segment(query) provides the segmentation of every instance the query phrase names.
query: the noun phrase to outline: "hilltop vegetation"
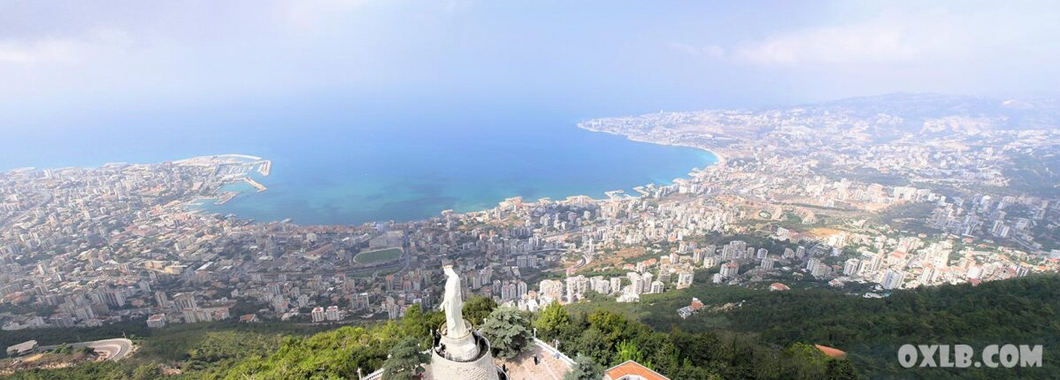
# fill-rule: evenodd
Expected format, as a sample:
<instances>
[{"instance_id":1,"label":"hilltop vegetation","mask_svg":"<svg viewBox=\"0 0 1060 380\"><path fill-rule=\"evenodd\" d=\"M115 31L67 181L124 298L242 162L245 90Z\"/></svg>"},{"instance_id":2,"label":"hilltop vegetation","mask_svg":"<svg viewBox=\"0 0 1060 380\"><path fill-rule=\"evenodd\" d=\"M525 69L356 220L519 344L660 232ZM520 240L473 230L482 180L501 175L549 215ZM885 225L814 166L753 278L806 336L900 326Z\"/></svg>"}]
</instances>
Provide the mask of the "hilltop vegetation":
<instances>
[{"instance_id":1,"label":"hilltop vegetation","mask_svg":"<svg viewBox=\"0 0 1060 380\"><path fill-rule=\"evenodd\" d=\"M899 291L884 299L865 299L822 290L764 294L748 299L744 306L728 312L725 316L735 330L760 333L764 340L781 345L796 342L813 342L847 350L860 370L880 379L906 379L912 372L924 379L1047 379L1060 372L1060 296L1060 276L1045 275L1010 280L987 282L975 287L970 284L938 286ZM899 366L896 353L902 344L966 344L978 349L991 344L1043 344L1043 368L989 369L906 369Z\"/></svg>"},{"instance_id":2,"label":"hilltop vegetation","mask_svg":"<svg viewBox=\"0 0 1060 380\"><path fill-rule=\"evenodd\" d=\"M884 299L867 299L827 289L808 289L780 292L702 285L665 295L646 297L641 304L618 304L597 301L565 307L552 305L526 319L494 311L496 304L475 298L468 300L466 313L500 331L489 316L508 315L504 319L536 328L541 339L551 342L557 339L563 352L603 368L632 358L674 379L780 380L787 379L969 379L1047 379L1057 371L1060 325L1056 318L1060 309L1060 276L1038 276L982 284L938 287L899 291ZM314 328L286 325L201 324L172 326L139 338L142 348L132 357L119 363L90 363L70 368L17 372L9 379L110 379L139 380L160 378L178 380L334 379L356 378L358 367L366 374L383 366L392 347L429 343L431 330L445 319L439 312L424 312L414 306L402 320L358 326L347 326L312 334ZM969 344L978 349L987 344L1044 344L1044 367L1013 369L904 369L897 364L897 347L904 344ZM682 321L673 311L692 296L701 297L711 308L729 303L740 306L704 312ZM850 360L829 359L811 345L824 344L847 351ZM419 341L401 341L410 336Z\"/></svg>"},{"instance_id":3,"label":"hilltop vegetation","mask_svg":"<svg viewBox=\"0 0 1060 380\"><path fill-rule=\"evenodd\" d=\"M882 299L865 298L828 288L795 289L787 292L772 292L725 286L700 285L689 289L642 297L640 304L625 304L597 302L573 305L574 310L608 309L648 324L658 331L720 332L758 336L764 344L780 347L801 343L820 344L845 350L858 371L873 379L907 379L911 377L930 379L1049 379L1060 370L1060 321L1060 275L1040 275L1001 281L987 282L977 286L969 284L928 287L897 291ZM1043 344L1043 367L1006 369L905 369L897 361L897 349L904 344L966 344L978 349L991 344ZM684 320L678 317L674 310L687 304L692 297L699 297L706 305L706 311Z\"/></svg>"}]
</instances>

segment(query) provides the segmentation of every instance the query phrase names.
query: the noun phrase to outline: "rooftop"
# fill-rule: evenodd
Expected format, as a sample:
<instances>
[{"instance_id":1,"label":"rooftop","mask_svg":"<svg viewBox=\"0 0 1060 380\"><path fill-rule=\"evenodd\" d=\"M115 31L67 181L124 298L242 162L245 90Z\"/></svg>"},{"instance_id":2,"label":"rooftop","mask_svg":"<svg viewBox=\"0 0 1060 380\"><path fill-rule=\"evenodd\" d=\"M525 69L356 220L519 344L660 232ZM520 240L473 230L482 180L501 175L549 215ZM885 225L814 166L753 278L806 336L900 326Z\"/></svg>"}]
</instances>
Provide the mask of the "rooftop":
<instances>
[{"instance_id":1,"label":"rooftop","mask_svg":"<svg viewBox=\"0 0 1060 380\"><path fill-rule=\"evenodd\" d=\"M831 347L820 345L819 344L814 346L822 351L826 355L832 358L841 358L846 356L846 352Z\"/></svg>"},{"instance_id":2,"label":"rooftop","mask_svg":"<svg viewBox=\"0 0 1060 380\"><path fill-rule=\"evenodd\" d=\"M607 370L605 376L605 380L670 380L670 379L634 361L629 360Z\"/></svg>"}]
</instances>

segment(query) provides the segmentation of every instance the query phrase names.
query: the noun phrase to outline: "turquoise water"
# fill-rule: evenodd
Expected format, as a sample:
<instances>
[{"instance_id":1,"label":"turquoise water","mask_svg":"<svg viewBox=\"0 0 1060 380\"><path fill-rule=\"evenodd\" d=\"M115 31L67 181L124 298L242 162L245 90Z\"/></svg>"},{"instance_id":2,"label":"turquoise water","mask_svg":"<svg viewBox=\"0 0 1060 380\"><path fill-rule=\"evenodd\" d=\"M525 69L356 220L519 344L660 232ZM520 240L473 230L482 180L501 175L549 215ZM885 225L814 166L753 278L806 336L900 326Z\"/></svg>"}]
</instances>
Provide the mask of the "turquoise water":
<instances>
[{"instance_id":1,"label":"turquoise water","mask_svg":"<svg viewBox=\"0 0 1060 380\"><path fill-rule=\"evenodd\" d=\"M57 148L33 161L34 151L0 153L0 162L8 167L27 166L97 165L109 161L156 162L200 155L238 153L254 155L273 160L271 176L255 178L270 189L259 194L243 183L231 186L245 192L222 206L207 205L206 209L262 221L289 219L301 224L356 224L373 221L408 221L437 215L442 210L470 211L491 208L506 197L521 196L530 201L546 196L558 200L574 194L603 198L604 192L652 183L667 183L688 173L692 168L708 166L717 160L710 152L629 141L623 137L579 130L575 123L590 116L552 110L484 107L474 112L451 108L417 109L374 107L301 107L264 109L260 107L176 115L146 115L103 121L81 134L66 135L50 140Z\"/></svg>"},{"instance_id":2,"label":"turquoise water","mask_svg":"<svg viewBox=\"0 0 1060 380\"><path fill-rule=\"evenodd\" d=\"M310 155L280 155L273 158L272 175L254 177L270 189L259 194L246 184L231 185L243 194L221 206L211 206L207 209L262 221L289 219L305 224L343 224L390 220L405 221L433 216L447 208L462 212L486 209L509 197L521 196L528 200L549 197L560 199L572 195L588 195L601 199L605 191L629 188L649 183L669 183L672 179L684 176L694 167L703 167L716 161L710 153L691 149L632 142L621 137L580 130L570 123L557 128L524 126L512 129L479 131L472 136L450 136L446 133L431 133L415 138L382 133L366 136L350 136L346 144L333 145L334 151L317 151Z\"/></svg>"}]
</instances>

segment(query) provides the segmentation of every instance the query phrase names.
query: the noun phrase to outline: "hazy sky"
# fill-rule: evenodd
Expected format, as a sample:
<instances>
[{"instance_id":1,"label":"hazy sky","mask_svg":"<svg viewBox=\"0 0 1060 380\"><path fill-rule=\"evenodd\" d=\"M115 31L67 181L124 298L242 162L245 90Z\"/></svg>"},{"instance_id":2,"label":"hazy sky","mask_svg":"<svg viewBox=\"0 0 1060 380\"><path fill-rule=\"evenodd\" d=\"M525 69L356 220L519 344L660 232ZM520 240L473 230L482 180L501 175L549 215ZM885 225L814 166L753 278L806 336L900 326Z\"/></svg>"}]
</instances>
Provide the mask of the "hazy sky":
<instances>
[{"instance_id":1,"label":"hazy sky","mask_svg":"<svg viewBox=\"0 0 1060 380\"><path fill-rule=\"evenodd\" d=\"M458 103L454 99L563 104L574 109L582 105L592 113L613 110L681 110L720 107L758 107L900 91L949 93L1003 97L1055 95L1060 85L1060 7L1057 1L721 1L717 2L607 1L405 1L401 0L107 1L0 1L0 130L28 126L72 125L81 118L102 118L121 112L171 112L238 105L253 107L337 96L355 100L395 99L432 105Z\"/></svg>"}]
</instances>

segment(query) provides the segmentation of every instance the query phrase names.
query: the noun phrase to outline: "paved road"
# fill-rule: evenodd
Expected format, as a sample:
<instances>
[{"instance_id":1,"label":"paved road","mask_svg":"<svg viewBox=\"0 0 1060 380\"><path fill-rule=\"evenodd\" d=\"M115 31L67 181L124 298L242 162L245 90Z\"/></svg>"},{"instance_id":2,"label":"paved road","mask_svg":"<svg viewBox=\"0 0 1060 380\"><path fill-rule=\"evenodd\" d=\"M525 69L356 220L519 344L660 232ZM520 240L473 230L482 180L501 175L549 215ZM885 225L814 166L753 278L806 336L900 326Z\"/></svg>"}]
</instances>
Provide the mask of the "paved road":
<instances>
[{"instance_id":1,"label":"paved road","mask_svg":"<svg viewBox=\"0 0 1060 380\"><path fill-rule=\"evenodd\" d=\"M128 355L132 349L132 341L128 339L120 338L110 339L87 342L70 343L71 348L77 349L85 347L89 347L101 355L107 360L116 361L121 359ZM43 351L51 350L59 347L59 345L53 345L51 346L43 346L37 349Z\"/></svg>"}]
</instances>

